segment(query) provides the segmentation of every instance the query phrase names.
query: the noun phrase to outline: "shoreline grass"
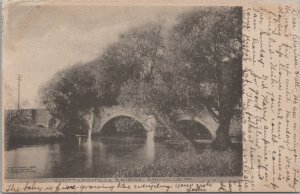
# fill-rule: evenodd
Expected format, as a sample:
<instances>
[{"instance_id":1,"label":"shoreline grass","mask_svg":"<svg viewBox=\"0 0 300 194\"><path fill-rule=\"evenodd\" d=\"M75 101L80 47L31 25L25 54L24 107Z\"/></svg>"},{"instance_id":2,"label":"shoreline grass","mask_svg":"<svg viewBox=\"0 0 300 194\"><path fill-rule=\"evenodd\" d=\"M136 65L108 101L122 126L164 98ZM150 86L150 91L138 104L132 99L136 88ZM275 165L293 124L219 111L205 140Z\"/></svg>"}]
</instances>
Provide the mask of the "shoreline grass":
<instances>
[{"instance_id":1,"label":"shoreline grass","mask_svg":"<svg viewBox=\"0 0 300 194\"><path fill-rule=\"evenodd\" d=\"M6 130L6 134L4 135L8 138L4 138L7 140L6 145L11 146L9 145L29 144L43 143L56 141L61 140L64 138L63 134L59 131L37 126L11 126Z\"/></svg>"},{"instance_id":2,"label":"shoreline grass","mask_svg":"<svg viewBox=\"0 0 300 194\"><path fill-rule=\"evenodd\" d=\"M224 151L206 150L201 153L190 151L186 151L178 154L172 153L166 153L158 157L154 161L150 162L144 162L133 166L127 166L117 170L114 177L121 177L119 178L128 177L205 177L228 176L242 176L242 157L238 150L229 149L229 150Z\"/></svg>"}]
</instances>

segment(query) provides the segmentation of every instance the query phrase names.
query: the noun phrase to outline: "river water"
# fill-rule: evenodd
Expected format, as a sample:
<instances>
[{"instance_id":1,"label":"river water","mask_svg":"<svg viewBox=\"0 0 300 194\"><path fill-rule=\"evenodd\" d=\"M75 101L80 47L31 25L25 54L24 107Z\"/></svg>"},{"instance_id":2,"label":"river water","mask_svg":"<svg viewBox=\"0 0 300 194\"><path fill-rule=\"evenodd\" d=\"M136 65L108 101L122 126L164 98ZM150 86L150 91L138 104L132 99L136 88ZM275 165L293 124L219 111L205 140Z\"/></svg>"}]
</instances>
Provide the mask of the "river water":
<instances>
[{"instance_id":1,"label":"river water","mask_svg":"<svg viewBox=\"0 0 300 194\"><path fill-rule=\"evenodd\" d=\"M112 137L87 139L82 137L78 137L70 140L57 143L37 145L19 145L9 149L5 152L6 166L6 178L49 178L94 177L111 177L118 168L123 168L129 165L147 161L152 161L162 153L179 151L161 142L152 142L154 141L141 138L123 137Z\"/></svg>"}]
</instances>

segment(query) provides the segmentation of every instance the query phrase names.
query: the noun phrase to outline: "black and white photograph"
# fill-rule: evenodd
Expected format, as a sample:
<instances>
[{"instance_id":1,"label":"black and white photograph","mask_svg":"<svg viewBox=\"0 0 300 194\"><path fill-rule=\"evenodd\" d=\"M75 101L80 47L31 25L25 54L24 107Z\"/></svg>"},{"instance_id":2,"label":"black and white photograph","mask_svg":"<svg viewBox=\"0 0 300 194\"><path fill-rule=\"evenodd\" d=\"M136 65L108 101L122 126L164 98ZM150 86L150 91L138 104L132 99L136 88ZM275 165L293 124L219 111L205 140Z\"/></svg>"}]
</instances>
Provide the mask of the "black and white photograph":
<instances>
[{"instance_id":1,"label":"black and white photograph","mask_svg":"<svg viewBox=\"0 0 300 194\"><path fill-rule=\"evenodd\" d=\"M3 43L5 47L3 58L3 95L4 145L3 160L5 164L3 175L5 179L76 178L199 177L241 177L243 173L242 99L243 15L242 7L236 6L92 6L87 4L79 6L68 4L63 5L14 3L8 6L4 28Z\"/></svg>"}]
</instances>

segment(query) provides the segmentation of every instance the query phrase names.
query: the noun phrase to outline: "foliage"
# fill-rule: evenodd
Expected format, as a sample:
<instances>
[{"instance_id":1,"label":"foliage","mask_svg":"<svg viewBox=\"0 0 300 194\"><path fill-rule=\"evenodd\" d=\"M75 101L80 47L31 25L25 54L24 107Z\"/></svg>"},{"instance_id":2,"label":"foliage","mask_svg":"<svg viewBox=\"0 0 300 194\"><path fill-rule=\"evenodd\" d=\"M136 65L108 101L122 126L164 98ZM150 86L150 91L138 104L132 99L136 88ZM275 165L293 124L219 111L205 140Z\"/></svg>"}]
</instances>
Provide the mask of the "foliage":
<instances>
[{"instance_id":1,"label":"foliage","mask_svg":"<svg viewBox=\"0 0 300 194\"><path fill-rule=\"evenodd\" d=\"M229 137L228 132L233 109L241 100L242 63L241 36L241 8L211 8L197 10L184 14L180 17L179 22L172 28L166 41L161 43L163 49L163 57L159 59L160 64L153 67L157 74L153 83L144 82L143 80L138 83L134 82L127 82L121 90L121 94L119 97L119 102L145 108L158 117L162 115L172 122L173 117L177 110L186 109L197 112L205 107L209 110L212 116L219 121L220 127L217 133L216 147L223 148L227 148L229 141Z\"/></svg>"},{"instance_id":2,"label":"foliage","mask_svg":"<svg viewBox=\"0 0 300 194\"><path fill-rule=\"evenodd\" d=\"M71 67L56 74L53 79L48 82L40 91L41 99L43 104L45 104L47 108L53 116L60 119L60 128L65 132L67 127L67 129L73 129L75 133L75 131L80 131L85 128L86 123L81 122L84 115L89 112L91 108L99 106L101 101L98 96L97 91L95 87L96 78L93 72L94 66L90 64L84 65L79 64Z\"/></svg>"},{"instance_id":3,"label":"foliage","mask_svg":"<svg viewBox=\"0 0 300 194\"><path fill-rule=\"evenodd\" d=\"M22 126L18 127L12 127L10 131L11 137L28 138L43 138L58 137L62 137L62 133L56 131L56 130L44 128L44 127L26 126Z\"/></svg>"},{"instance_id":4,"label":"foliage","mask_svg":"<svg viewBox=\"0 0 300 194\"><path fill-rule=\"evenodd\" d=\"M194 105L198 103L204 103L213 116L218 119L220 126L217 132L217 137L215 144L217 148L227 148L229 141L229 137L228 132L233 110L234 107L240 102L242 94L242 48L242 10L238 7L232 8L211 8L203 10L198 10L182 15L179 23L174 26L171 32L168 43L168 53L166 54L170 63L166 65L172 66L170 73L173 74L173 78L180 81L181 86L176 88L186 101L190 104ZM205 89L201 88L201 84L206 84ZM192 87L192 92L187 89ZM213 110L218 110L218 114Z\"/></svg>"},{"instance_id":5,"label":"foliage","mask_svg":"<svg viewBox=\"0 0 300 194\"><path fill-rule=\"evenodd\" d=\"M94 88L95 78L92 72L92 68L87 65L75 65L68 69L60 72L51 80L47 84L42 90L41 96L42 98L42 103L45 104L52 114L56 115L60 117L70 114L74 112L86 112L92 107L97 105L97 94Z\"/></svg>"},{"instance_id":6,"label":"foliage","mask_svg":"<svg viewBox=\"0 0 300 194\"><path fill-rule=\"evenodd\" d=\"M212 101L218 101L219 94L224 86L230 89L233 96L241 96L241 62L242 51L241 48L242 43L241 22L241 8L209 8L211 9L199 10L182 15L179 23L173 27L168 43L169 54L173 56L168 58L172 67L172 72L175 78L180 76L182 80L187 79L184 86L192 84L190 87L194 88L193 84L197 85L205 83L214 88L217 87L217 92L214 90L205 90L199 89L203 92L198 93L200 98L206 98L210 97ZM190 93L184 91L182 95L186 92L187 96ZM214 108L218 108L216 105Z\"/></svg>"},{"instance_id":7,"label":"foliage","mask_svg":"<svg viewBox=\"0 0 300 194\"><path fill-rule=\"evenodd\" d=\"M115 43L109 46L101 56L101 65L98 71L98 78L103 82L98 82L100 89L106 83L106 90L111 94L111 98L116 99L120 94L122 87L128 83L133 82L137 83L144 82L153 82L155 75L154 69L158 64L162 56L160 51L163 49L161 31L162 26L159 24L153 24L148 24L133 28L126 32L120 35L118 42Z\"/></svg>"},{"instance_id":8,"label":"foliage","mask_svg":"<svg viewBox=\"0 0 300 194\"><path fill-rule=\"evenodd\" d=\"M162 154L153 161L146 162L135 165L130 166L122 167L118 169L114 176L117 177L196 177L227 176L242 176L242 170L241 168L242 164L242 160L240 155L236 150L229 149L229 150L222 152L207 150L202 153L191 152L173 153L168 153Z\"/></svg>"},{"instance_id":9,"label":"foliage","mask_svg":"<svg viewBox=\"0 0 300 194\"><path fill-rule=\"evenodd\" d=\"M133 81L128 81L121 89L121 94L118 99L121 104L128 105L134 107L143 107L144 110L148 112L148 114L152 114L156 115L160 113L162 114L166 114L170 115L174 109L175 104L177 99L174 95L172 97L172 91L168 90L165 84L157 84L157 85L149 83L141 82L137 83Z\"/></svg>"},{"instance_id":10,"label":"foliage","mask_svg":"<svg viewBox=\"0 0 300 194\"><path fill-rule=\"evenodd\" d=\"M7 146L14 145L30 144L40 142L44 142L48 141L52 142L55 140L59 140L65 137L63 135L62 133L55 130L49 129L43 127L39 127L26 125L27 126L11 126L10 128L6 128L6 136L5 140L7 140L6 144Z\"/></svg>"},{"instance_id":11,"label":"foliage","mask_svg":"<svg viewBox=\"0 0 300 194\"><path fill-rule=\"evenodd\" d=\"M8 129L12 128L14 126L18 126L27 125L31 123L31 118L27 113L26 115L26 111L21 109L22 110L5 110L5 128Z\"/></svg>"},{"instance_id":12,"label":"foliage","mask_svg":"<svg viewBox=\"0 0 300 194\"><path fill-rule=\"evenodd\" d=\"M106 50L96 59L86 64L73 66L57 74L41 91L42 101L53 115L61 119L63 124L62 128L68 126L84 128L84 115L92 109L96 110L100 106L108 106L120 104L140 109L151 115L155 115L160 125L170 131L175 127L177 110L187 109L197 112L206 107L214 118L220 123L215 143L216 147L227 148L229 143L229 137L228 132L232 116L233 108L241 101L242 57L242 9L238 7L223 8L214 8L196 9L180 16L177 23L170 29L166 29L162 23L150 23L132 28L120 35L118 41L108 46Z\"/></svg>"}]
</instances>

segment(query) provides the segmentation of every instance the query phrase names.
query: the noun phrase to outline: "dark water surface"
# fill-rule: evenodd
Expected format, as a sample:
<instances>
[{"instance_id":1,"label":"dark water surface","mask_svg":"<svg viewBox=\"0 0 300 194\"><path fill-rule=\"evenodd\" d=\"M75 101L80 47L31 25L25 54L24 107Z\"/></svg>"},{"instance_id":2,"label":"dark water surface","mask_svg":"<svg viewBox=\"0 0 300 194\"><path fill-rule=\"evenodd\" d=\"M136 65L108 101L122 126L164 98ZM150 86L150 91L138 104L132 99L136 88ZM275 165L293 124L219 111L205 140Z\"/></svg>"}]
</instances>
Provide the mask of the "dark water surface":
<instances>
[{"instance_id":1,"label":"dark water surface","mask_svg":"<svg viewBox=\"0 0 300 194\"><path fill-rule=\"evenodd\" d=\"M79 137L78 138L53 144L33 145L20 145L10 149L5 152L6 164L6 178L43 178L88 177L112 177L116 170L131 164L135 164L146 161L152 161L161 153L177 151L163 143L157 142L154 143L153 140L147 140L142 138L118 137L94 138L90 139Z\"/></svg>"}]
</instances>

